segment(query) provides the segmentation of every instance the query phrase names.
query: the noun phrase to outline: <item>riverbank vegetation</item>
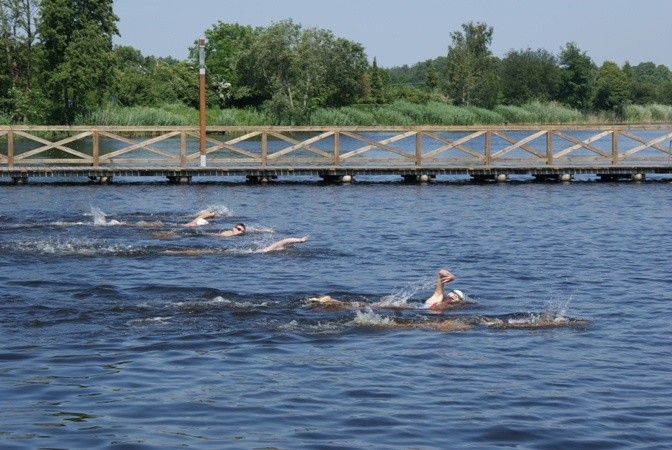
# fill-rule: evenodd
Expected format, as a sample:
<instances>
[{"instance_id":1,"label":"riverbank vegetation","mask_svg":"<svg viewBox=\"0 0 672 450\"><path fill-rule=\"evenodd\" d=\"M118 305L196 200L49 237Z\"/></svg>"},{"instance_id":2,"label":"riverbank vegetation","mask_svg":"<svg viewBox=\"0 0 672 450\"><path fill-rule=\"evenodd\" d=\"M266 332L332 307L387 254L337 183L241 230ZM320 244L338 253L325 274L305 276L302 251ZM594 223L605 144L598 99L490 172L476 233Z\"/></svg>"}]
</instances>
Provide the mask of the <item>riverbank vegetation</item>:
<instances>
[{"instance_id":1,"label":"riverbank vegetation","mask_svg":"<svg viewBox=\"0 0 672 450\"><path fill-rule=\"evenodd\" d=\"M383 68L365 52L364 45L335 36L331 31L313 28L306 29L288 19L263 28L218 22L205 31L207 75L207 122L214 126L303 125L365 126L384 125L576 124L672 122L672 70L654 62L619 65L608 60L598 66L576 43L569 42L556 55L544 49L509 50L501 59L491 53L494 29L483 23L467 23L452 33L446 54L410 66ZM189 47L190 57L183 61L144 55L132 46L114 46L112 40L118 33L112 0L88 0L84 2L64 2L56 0L1 0L0 9L0 99L0 124L156 125L181 126L198 125L198 47Z\"/></svg>"}]
</instances>

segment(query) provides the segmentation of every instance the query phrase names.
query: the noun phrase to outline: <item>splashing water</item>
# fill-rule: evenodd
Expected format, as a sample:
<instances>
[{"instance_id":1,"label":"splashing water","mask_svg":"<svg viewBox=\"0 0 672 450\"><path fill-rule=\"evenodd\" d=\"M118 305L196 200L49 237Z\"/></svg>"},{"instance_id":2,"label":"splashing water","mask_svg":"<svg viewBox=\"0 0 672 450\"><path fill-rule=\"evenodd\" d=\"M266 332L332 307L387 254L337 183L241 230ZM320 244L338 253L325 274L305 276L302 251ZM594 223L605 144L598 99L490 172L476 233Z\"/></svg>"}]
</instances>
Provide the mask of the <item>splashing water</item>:
<instances>
[{"instance_id":1,"label":"splashing water","mask_svg":"<svg viewBox=\"0 0 672 450\"><path fill-rule=\"evenodd\" d=\"M207 207L203 210L198 212L197 214L201 214L207 212L211 212L220 217L230 217L234 216L233 211L224 205L212 205Z\"/></svg>"},{"instance_id":2,"label":"splashing water","mask_svg":"<svg viewBox=\"0 0 672 450\"><path fill-rule=\"evenodd\" d=\"M394 292L381 298L378 304L384 307L403 307L407 306L409 300L419 292L433 289L434 285L434 280L430 278L431 279L425 279L410 283Z\"/></svg>"},{"instance_id":3,"label":"splashing water","mask_svg":"<svg viewBox=\"0 0 672 450\"><path fill-rule=\"evenodd\" d=\"M99 207L91 206L90 210L93 217L95 227L96 226L101 226L118 225L122 223L115 220L106 221L106 215Z\"/></svg>"},{"instance_id":4,"label":"splashing water","mask_svg":"<svg viewBox=\"0 0 672 450\"><path fill-rule=\"evenodd\" d=\"M564 318L567 311L572 298L571 294L568 299L564 300L557 299L546 302L545 306L544 313L550 317L555 318Z\"/></svg>"},{"instance_id":5,"label":"splashing water","mask_svg":"<svg viewBox=\"0 0 672 450\"><path fill-rule=\"evenodd\" d=\"M356 311L356 316L353 320L353 324L360 326L393 326L396 324L394 320L388 317L384 317L376 313L368 306L364 311Z\"/></svg>"}]
</instances>

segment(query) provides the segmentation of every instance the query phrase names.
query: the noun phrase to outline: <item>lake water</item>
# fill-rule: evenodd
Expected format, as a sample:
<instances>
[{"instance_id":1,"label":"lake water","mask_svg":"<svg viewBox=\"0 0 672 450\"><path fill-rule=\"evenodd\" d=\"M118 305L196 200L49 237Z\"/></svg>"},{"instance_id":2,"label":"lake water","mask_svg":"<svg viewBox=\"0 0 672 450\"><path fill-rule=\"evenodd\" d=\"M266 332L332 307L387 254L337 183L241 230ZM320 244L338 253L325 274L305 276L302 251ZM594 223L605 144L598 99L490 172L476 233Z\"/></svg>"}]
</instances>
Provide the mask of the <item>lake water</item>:
<instances>
[{"instance_id":1,"label":"lake water","mask_svg":"<svg viewBox=\"0 0 672 450\"><path fill-rule=\"evenodd\" d=\"M672 185L669 181L477 184L456 182L417 185L391 181L362 181L349 185L327 185L317 182L276 182L269 185L211 182L176 185L116 180L112 185L31 182L24 186L0 185L0 339L0 435L5 449L61 448L334 449L534 448L651 449L668 447L672 437ZM436 270L446 266L457 276L449 286L463 290L470 300L463 307L438 313L416 308L432 293ZM533 321L541 315L588 320L588 325L525 329L498 329L485 320ZM314 307L307 298L328 294L339 299L394 304L396 308L359 307L337 310ZM309 235L309 241L277 252L261 253L257 250L281 237ZM190 229L180 226L206 207L221 214L205 227ZM474 326L464 331L438 331L427 325L458 317ZM211 234L243 221L249 230L245 236L222 238Z\"/></svg>"}]
</instances>

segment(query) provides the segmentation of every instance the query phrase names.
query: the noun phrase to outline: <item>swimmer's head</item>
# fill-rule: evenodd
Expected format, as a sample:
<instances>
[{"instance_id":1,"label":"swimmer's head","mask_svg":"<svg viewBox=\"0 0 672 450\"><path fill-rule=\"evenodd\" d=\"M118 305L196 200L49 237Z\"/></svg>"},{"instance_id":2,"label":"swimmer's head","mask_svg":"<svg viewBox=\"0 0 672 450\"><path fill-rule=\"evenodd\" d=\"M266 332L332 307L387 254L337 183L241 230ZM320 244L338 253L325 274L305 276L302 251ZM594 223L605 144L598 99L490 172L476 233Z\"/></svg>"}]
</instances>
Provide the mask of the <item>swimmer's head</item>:
<instances>
[{"instance_id":1,"label":"swimmer's head","mask_svg":"<svg viewBox=\"0 0 672 450\"><path fill-rule=\"evenodd\" d=\"M460 290L456 289L451 291L448 295L450 297L454 299L454 301L464 301L466 297L465 296L463 292Z\"/></svg>"},{"instance_id":2,"label":"swimmer's head","mask_svg":"<svg viewBox=\"0 0 672 450\"><path fill-rule=\"evenodd\" d=\"M195 225L197 226L201 226L206 225L209 223L206 219L198 217L195 221Z\"/></svg>"},{"instance_id":3,"label":"swimmer's head","mask_svg":"<svg viewBox=\"0 0 672 450\"><path fill-rule=\"evenodd\" d=\"M246 226L242 223L237 223L233 228L234 233L238 235L240 234L244 234L246 230Z\"/></svg>"}]
</instances>

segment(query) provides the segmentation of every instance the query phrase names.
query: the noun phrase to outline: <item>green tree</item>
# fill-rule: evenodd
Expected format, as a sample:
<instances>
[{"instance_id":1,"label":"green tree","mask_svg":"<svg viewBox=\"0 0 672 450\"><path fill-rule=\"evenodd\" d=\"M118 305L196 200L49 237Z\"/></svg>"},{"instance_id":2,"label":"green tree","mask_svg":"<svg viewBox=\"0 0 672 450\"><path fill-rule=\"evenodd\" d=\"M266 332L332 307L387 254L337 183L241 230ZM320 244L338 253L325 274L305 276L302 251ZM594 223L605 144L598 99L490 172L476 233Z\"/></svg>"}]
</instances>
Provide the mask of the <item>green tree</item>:
<instances>
[{"instance_id":1,"label":"green tree","mask_svg":"<svg viewBox=\"0 0 672 450\"><path fill-rule=\"evenodd\" d=\"M114 61L112 50L112 37L118 34L117 24L118 19L113 10L113 0L41 0L41 15L37 26L45 57L41 73L44 79L44 85L53 104L53 120L71 123L76 115L88 108L102 105L105 99L105 94L113 76L112 68Z\"/></svg>"},{"instance_id":2,"label":"green tree","mask_svg":"<svg viewBox=\"0 0 672 450\"><path fill-rule=\"evenodd\" d=\"M249 89L240 81L237 66L241 52L250 45L257 31L250 26L220 22L205 31L206 44L205 48L206 74L208 79L209 93L208 103L216 102L221 107L232 105L245 105L245 99L249 96ZM198 47L194 46L190 50L191 59L196 66L199 61Z\"/></svg>"},{"instance_id":3,"label":"green tree","mask_svg":"<svg viewBox=\"0 0 672 450\"><path fill-rule=\"evenodd\" d=\"M446 60L447 67L447 93L458 105L471 105L488 108L494 107L499 99L499 84L496 70L498 61L492 54L489 48L491 43L494 29L485 24L470 22L462 25L463 32L458 31L451 33L452 44L449 48Z\"/></svg>"},{"instance_id":4,"label":"green tree","mask_svg":"<svg viewBox=\"0 0 672 450\"><path fill-rule=\"evenodd\" d=\"M328 69L325 75L325 81L328 86L324 104L331 107L339 107L354 104L360 99L360 85L368 66L368 61L364 48L361 44L342 38L335 38L329 45L325 58Z\"/></svg>"},{"instance_id":5,"label":"green tree","mask_svg":"<svg viewBox=\"0 0 672 450\"><path fill-rule=\"evenodd\" d=\"M371 89L370 90L370 97L367 102L382 104L387 101L386 92L386 86L389 84L388 79L384 70L378 67L377 60L375 56L372 65L368 70Z\"/></svg>"},{"instance_id":6,"label":"green tree","mask_svg":"<svg viewBox=\"0 0 672 450\"><path fill-rule=\"evenodd\" d=\"M435 90L438 86L438 74L436 69L434 65L430 64L427 69L425 79L427 87L431 90Z\"/></svg>"},{"instance_id":7,"label":"green tree","mask_svg":"<svg viewBox=\"0 0 672 450\"><path fill-rule=\"evenodd\" d=\"M164 104L181 103L196 107L198 106L198 82L197 69L191 64L171 58L157 58L153 56L144 57L139 50L129 46L117 46L113 52L115 58L114 69L114 78L108 90L111 102L123 106L159 106Z\"/></svg>"},{"instance_id":8,"label":"green tree","mask_svg":"<svg viewBox=\"0 0 672 450\"><path fill-rule=\"evenodd\" d=\"M347 103L356 99L367 63L362 46L345 40L335 38L330 31L315 28L303 31L300 25L288 20L271 25L256 34L250 45L241 52L237 67L239 79L247 86L250 97L265 103L268 111L275 115L276 119L291 122L304 118L313 108Z\"/></svg>"},{"instance_id":9,"label":"green tree","mask_svg":"<svg viewBox=\"0 0 672 450\"><path fill-rule=\"evenodd\" d=\"M514 105L521 105L535 100L543 102L549 101L555 98L560 78L560 69L555 56L544 49L533 50L529 48L525 50L511 50L503 58L499 67L499 73L504 103Z\"/></svg>"},{"instance_id":10,"label":"green tree","mask_svg":"<svg viewBox=\"0 0 672 450\"><path fill-rule=\"evenodd\" d=\"M631 84L625 72L621 70L616 63L609 61L605 61L596 74L594 81L592 104L595 109L613 111L620 116L622 116L624 108L630 101L631 95Z\"/></svg>"},{"instance_id":11,"label":"green tree","mask_svg":"<svg viewBox=\"0 0 672 450\"><path fill-rule=\"evenodd\" d=\"M596 68L592 60L586 53L581 51L575 43L568 43L560 54L560 60L561 74L557 100L571 107L581 110L586 110L590 107L592 94L591 88Z\"/></svg>"},{"instance_id":12,"label":"green tree","mask_svg":"<svg viewBox=\"0 0 672 450\"><path fill-rule=\"evenodd\" d=\"M0 109L5 110L14 122L38 121L42 120L42 108L43 104L40 91L33 88L34 70L38 57L38 53L35 47L36 33L33 22L38 14L38 0L0 0Z\"/></svg>"},{"instance_id":13,"label":"green tree","mask_svg":"<svg viewBox=\"0 0 672 450\"><path fill-rule=\"evenodd\" d=\"M670 104L669 100L672 95L669 90L669 87L672 83L672 73L669 68L663 65L657 65L652 62L643 62L632 68L634 77L633 98L634 102L639 104L660 103Z\"/></svg>"}]
</instances>

